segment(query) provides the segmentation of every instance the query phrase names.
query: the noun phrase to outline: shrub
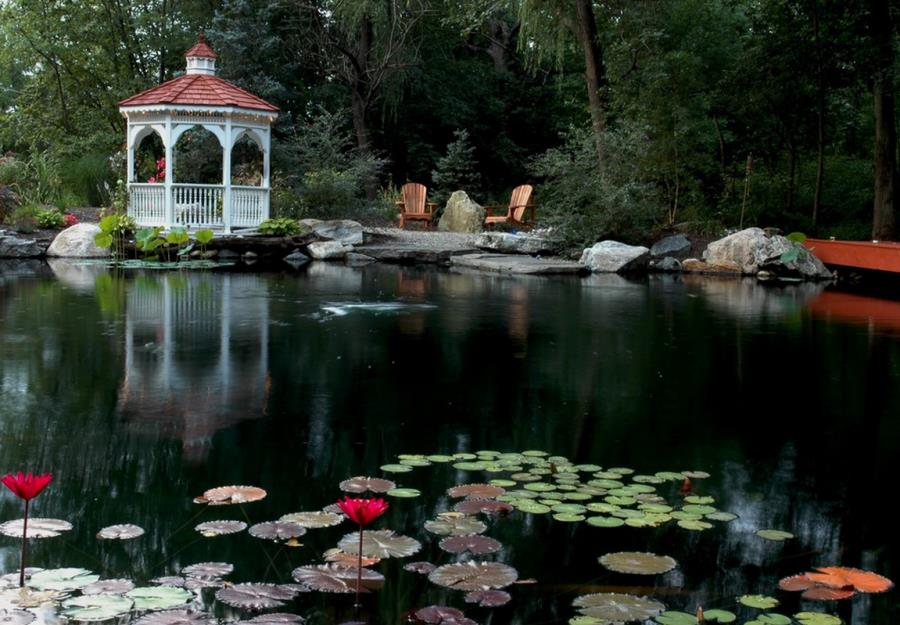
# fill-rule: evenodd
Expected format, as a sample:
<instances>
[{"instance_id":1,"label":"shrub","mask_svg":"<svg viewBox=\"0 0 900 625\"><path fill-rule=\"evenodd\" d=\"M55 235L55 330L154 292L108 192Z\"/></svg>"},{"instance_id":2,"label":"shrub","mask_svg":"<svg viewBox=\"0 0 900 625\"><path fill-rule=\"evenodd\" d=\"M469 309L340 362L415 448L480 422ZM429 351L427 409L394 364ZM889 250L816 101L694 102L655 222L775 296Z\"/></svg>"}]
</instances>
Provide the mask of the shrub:
<instances>
[{"instance_id":1,"label":"shrub","mask_svg":"<svg viewBox=\"0 0 900 625\"><path fill-rule=\"evenodd\" d=\"M444 204L451 193L457 190L464 190L471 196L476 195L480 189L481 183L481 177L477 169L477 162L475 158L475 148L469 141L468 130L462 129L454 132L455 140L448 145L446 154L437 160L436 169L432 171L432 181L435 188L434 201L440 204Z\"/></svg>"},{"instance_id":2,"label":"shrub","mask_svg":"<svg viewBox=\"0 0 900 625\"><path fill-rule=\"evenodd\" d=\"M64 189L70 193L74 204L94 206L102 206L109 201L107 190L113 178L108 157L101 154L86 154L66 163L61 173Z\"/></svg>"},{"instance_id":3,"label":"shrub","mask_svg":"<svg viewBox=\"0 0 900 625\"><path fill-rule=\"evenodd\" d=\"M278 218L274 219L269 219L260 224L257 229L258 233L268 236L292 236L301 233L302 229L300 225L296 220L289 218Z\"/></svg>"},{"instance_id":4,"label":"shrub","mask_svg":"<svg viewBox=\"0 0 900 625\"><path fill-rule=\"evenodd\" d=\"M66 218L60 210L56 209L37 210L35 216L35 220L38 226L43 229L59 229L66 225Z\"/></svg>"},{"instance_id":5,"label":"shrub","mask_svg":"<svg viewBox=\"0 0 900 625\"><path fill-rule=\"evenodd\" d=\"M12 228L18 232L23 233L31 233L37 228L36 216L38 208L32 205L21 205L14 209L7 219L7 221Z\"/></svg>"}]
</instances>

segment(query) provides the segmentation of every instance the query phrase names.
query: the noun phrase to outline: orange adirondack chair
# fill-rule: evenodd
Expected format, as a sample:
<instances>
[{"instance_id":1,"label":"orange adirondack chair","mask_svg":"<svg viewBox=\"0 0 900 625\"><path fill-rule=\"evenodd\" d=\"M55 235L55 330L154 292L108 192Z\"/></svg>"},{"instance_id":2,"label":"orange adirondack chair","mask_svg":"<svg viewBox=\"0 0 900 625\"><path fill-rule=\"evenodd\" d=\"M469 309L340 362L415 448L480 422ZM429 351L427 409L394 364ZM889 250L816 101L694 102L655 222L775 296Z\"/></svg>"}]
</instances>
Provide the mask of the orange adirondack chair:
<instances>
[{"instance_id":1,"label":"orange adirondack chair","mask_svg":"<svg viewBox=\"0 0 900 625\"><path fill-rule=\"evenodd\" d=\"M496 224L507 223L525 229L532 229L535 219L535 205L530 203L533 187L527 184L516 187L512 192L509 206L497 205L483 206L486 212L485 227L491 227ZM504 209L508 212L504 215L493 215L492 213ZM529 214L528 220L524 217L527 210Z\"/></svg>"},{"instance_id":2,"label":"orange adirondack chair","mask_svg":"<svg viewBox=\"0 0 900 625\"><path fill-rule=\"evenodd\" d=\"M423 185L419 183L406 183L401 188L401 195L402 199L396 202L397 205L400 209L400 228L404 229L407 221L424 221L427 228L431 227L435 209L437 205L436 203L426 203L427 188Z\"/></svg>"}]
</instances>

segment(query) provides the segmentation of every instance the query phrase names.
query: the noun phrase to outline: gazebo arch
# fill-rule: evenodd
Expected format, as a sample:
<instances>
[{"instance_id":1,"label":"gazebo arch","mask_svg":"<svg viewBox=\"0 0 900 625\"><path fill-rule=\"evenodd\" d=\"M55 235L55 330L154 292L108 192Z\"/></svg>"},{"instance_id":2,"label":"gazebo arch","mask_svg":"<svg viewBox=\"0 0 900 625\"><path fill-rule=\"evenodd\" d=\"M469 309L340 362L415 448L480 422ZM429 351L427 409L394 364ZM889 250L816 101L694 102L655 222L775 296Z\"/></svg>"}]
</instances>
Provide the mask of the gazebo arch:
<instances>
[{"instance_id":1,"label":"gazebo arch","mask_svg":"<svg viewBox=\"0 0 900 625\"><path fill-rule=\"evenodd\" d=\"M129 194L128 212L138 225L171 227L180 226L191 228L206 227L230 232L237 228L254 228L269 217L271 126L278 114L277 107L216 76L216 55L201 33L196 44L186 52L186 74L121 101L118 108L127 121L128 188ZM182 134L197 126L204 128L217 137L222 148L222 182L214 185L186 184L174 180L174 145ZM235 142L246 133L260 148L264 159L260 186L231 185L231 153ZM152 132L159 133L165 148L165 172L162 183L146 183L135 180L134 167L135 151L143 138Z\"/></svg>"}]
</instances>

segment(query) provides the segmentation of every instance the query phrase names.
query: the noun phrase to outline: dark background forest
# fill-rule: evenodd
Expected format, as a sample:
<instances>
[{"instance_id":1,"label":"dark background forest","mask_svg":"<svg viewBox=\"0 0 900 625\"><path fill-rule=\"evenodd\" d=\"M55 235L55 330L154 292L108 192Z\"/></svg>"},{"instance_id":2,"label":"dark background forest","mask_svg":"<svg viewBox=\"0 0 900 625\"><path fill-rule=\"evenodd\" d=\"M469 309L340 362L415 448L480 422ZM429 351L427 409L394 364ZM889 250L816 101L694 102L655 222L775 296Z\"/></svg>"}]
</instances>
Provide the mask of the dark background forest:
<instances>
[{"instance_id":1,"label":"dark background forest","mask_svg":"<svg viewBox=\"0 0 900 625\"><path fill-rule=\"evenodd\" d=\"M640 242L672 226L711 234L745 224L840 238L895 238L897 157L898 0L179 0L8 0L0 10L0 182L17 191L24 204L104 204L123 168L124 120L117 111L117 101L184 72L184 54L202 30L220 57L218 74L278 105L282 112L275 128L273 203L280 215L389 219L396 188L408 180L426 183L436 201L463 187L477 202L504 201L517 183L534 182L540 218L573 247L609 236Z\"/></svg>"}]
</instances>

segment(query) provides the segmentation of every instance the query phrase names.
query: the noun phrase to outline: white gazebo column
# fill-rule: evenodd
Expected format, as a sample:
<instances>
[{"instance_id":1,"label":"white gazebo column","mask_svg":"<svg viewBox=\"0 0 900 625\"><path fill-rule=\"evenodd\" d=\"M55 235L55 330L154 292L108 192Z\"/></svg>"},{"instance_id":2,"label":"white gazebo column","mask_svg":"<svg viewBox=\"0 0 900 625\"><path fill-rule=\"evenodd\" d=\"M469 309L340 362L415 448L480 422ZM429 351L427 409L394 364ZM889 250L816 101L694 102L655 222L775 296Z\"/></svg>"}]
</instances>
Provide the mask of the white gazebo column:
<instances>
[{"instance_id":1,"label":"white gazebo column","mask_svg":"<svg viewBox=\"0 0 900 625\"><path fill-rule=\"evenodd\" d=\"M223 175L223 214L224 230L226 234L230 234L232 230L232 205L231 182L232 147L233 143L232 132L232 121L230 116L226 118L223 146L223 165L222 169Z\"/></svg>"},{"instance_id":2,"label":"white gazebo column","mask_svg":"<svg viewBox=\"0 0 900 625\"><path fill-rule=\"evenodd\" d=\"M270 219L270 164L271 142L271 130L269 125L263 134L263 143L262 147L263 157L263 168L261 185L264 190L263 198L262 217L263 221Z\"/></svg>"},{"instance_id":3,"label":"white gazebo column","mask_svg":"<svg viewBox=\"0 0 900 625\"><path fill-rule=\"evenodd\" d=\"M165 147L165 179L164 183L165 189L165 226L170 229L175 225L174 212L173 183L173 156L174 148L172 140L172 124L171 115L166 116L165 135L163 139Z\"/></svg>"},{"instance_id":4,"label":"white gazebo column","mask_svg":"<svg viewBox=\"0 0 900 625\"><path fill-rule=\"evenodd\" d=\"M136 148L132 133L132 129L130 120L127 121L127 164L126 183L130 185L135 180L134 171L134 157Z\"/></svg>"}]
</instances>

